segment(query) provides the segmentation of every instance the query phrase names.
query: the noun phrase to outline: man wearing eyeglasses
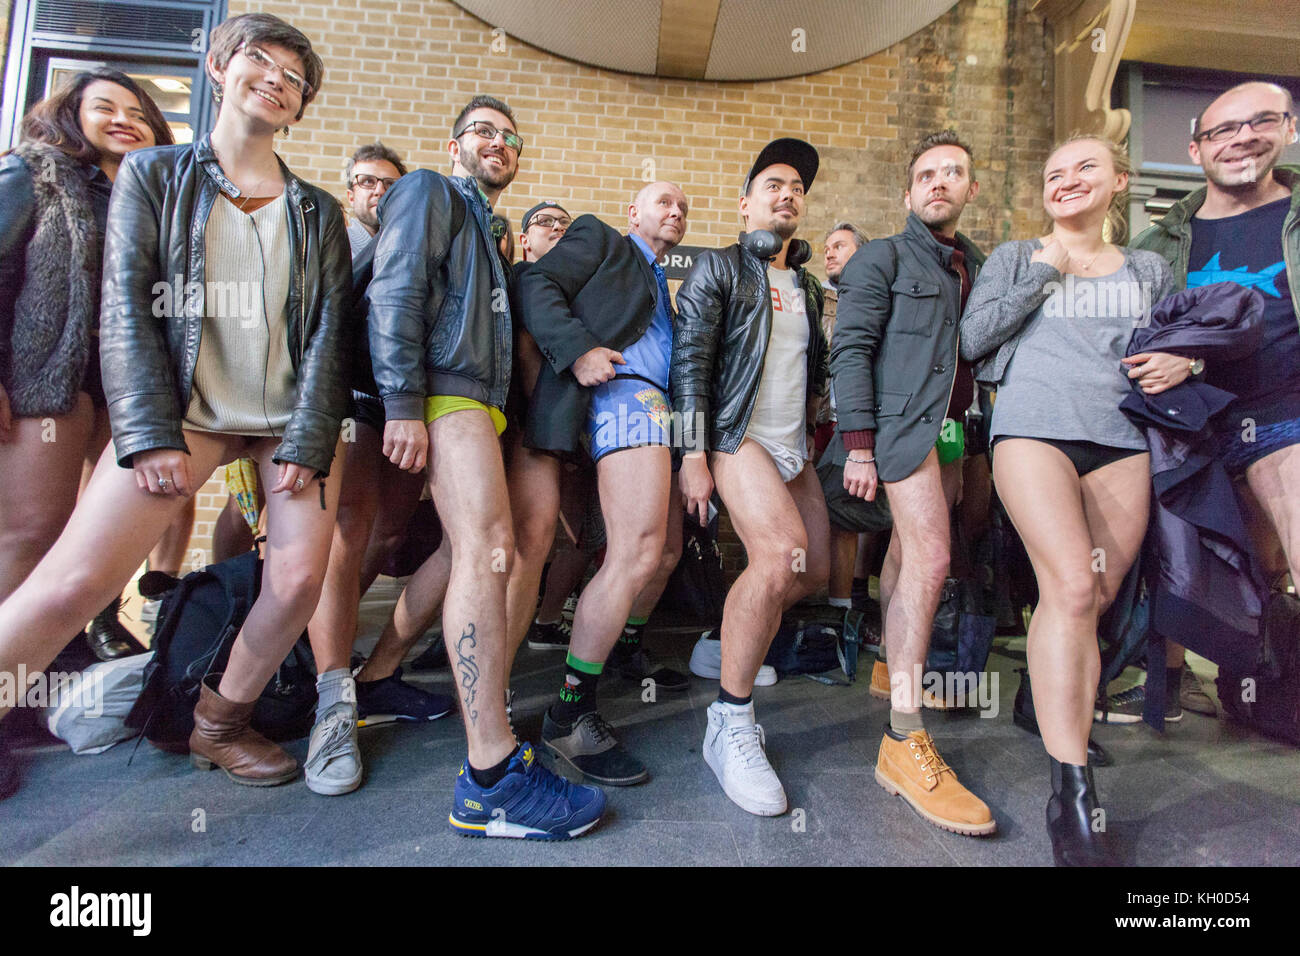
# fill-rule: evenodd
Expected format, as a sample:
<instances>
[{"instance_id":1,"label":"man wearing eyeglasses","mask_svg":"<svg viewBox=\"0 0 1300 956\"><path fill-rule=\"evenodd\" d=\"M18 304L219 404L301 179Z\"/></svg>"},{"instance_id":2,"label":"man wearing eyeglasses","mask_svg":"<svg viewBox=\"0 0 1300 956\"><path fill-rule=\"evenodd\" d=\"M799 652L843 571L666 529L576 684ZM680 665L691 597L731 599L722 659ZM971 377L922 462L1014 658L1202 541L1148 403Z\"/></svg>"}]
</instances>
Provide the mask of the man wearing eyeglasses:
<instances>
[{"instance_id":1,"label":"man wearing eyeglasses","mask_svg":"<svg viewBox=\"0 0 1300 956\"><path fill-rule=\"evenodd\" d=\"M535 262L558 243L572 223L572 218L564 208L554 201L542 201L531 207L522 219L522 231L519 236L519 240L525 262Z\"/></svg>"},{"instance_id":2,"label":"man wearing eyeglasses","mask_svg":"<svg viewBox=\"0 0 1300 956\"><path fill-rule=\"evenodd\" d=\"M397 153L379 142L361 146L349 159L346 170L347 200L351 210L351 222L347 231L354 263L362 248L369 244L379 229L377 206L384 193L407 171Z\"/></svg>"},{"instance_id":3,"label":"man wearing eyeglasses","mask_svg":"<svg viewBox=\"0 0 1300 956\"><path fill-rule=\"evenodd\" d=\"M1230 476L1239 480L1238 490L1262 519L1254 530L1258 541L1267 543L1259 557L1268 570L1280 572L1287 565L1294 581L1300 581L1300 287L1300 166L1277 164L1286 146L1298 142L1293 94L1275 83L1249 82L1230 89L1207 106L1194 124L1188 155L1205 171L1206 185L1186 196L1132 242L1134 248L1154 250L1167 258L1180 289L1227 281L1259 290L1264 304L1264 335L1260 348L1249 357L1214 368L1191 357L1174 371L1175 384L1203 369L1209 383L1236 394L1236 401L1218 417L1225 429L1219 437L1221 456ZM1185 663L1183 646L1167 642L1167 688L1180 688L1177 702L1169 695L1164 720L1178 720L1184 708L1213 716L1216 707ZM1120 710L1121 719L1140 721L1145 700L1129 693Z\"/></svg>"},{"instance_id":4,"label":"man wearing eyeglasses","mask_svg":"<svg viewBox=\"0 0 1300 956\"><path fill-rule=\"evenodd\" d=\"M595 826L604 810L606 796L596 788L572 785L542 768L530 743L517 744L505 707L506 583L514 550L511 515L500 445L512 360L512 323L507 280L490 226L493 205L515 177L524 143L507 104L479 94L456 117L448 144L451 176L419 169L399 179L381 200L373 276L368 289L370 343L375 376L386 415L382 452L396 465L415 474L427 468L430 491L444 527L444 544L414 575L394 614L405 614L408 596L420 601L444 586L443 632L468 737L468 757L457 776L449 826L465 835L561 839L578 836Z\"/></svg>"}]
</instances>

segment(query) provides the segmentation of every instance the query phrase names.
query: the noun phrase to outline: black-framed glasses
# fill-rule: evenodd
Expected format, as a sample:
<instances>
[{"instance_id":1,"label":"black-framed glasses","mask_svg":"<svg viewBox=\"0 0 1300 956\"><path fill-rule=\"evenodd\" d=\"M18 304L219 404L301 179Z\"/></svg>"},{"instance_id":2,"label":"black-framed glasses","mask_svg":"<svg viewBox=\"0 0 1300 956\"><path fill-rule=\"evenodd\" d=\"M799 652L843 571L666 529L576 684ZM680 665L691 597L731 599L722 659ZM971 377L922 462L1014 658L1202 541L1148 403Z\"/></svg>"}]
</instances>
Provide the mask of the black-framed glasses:
<instances>
[{"instance_id":1,"label":"black-framed glasses","mask_svg":"<svg viewBox=\"0 0 1300 956\"><path fill-rule=\"evenodd\" d=\"M305 100L309 97L311 86L302 75L293 70L283 67L257 46L244 43L236 51L242 53L252 62L268 74L277 70L282 74L287 85L301 95Z\"/></svg>"},{"instance_id":2,"label":"black-framed glasses","mask_svg":"<svg viewBox=\"0 0 1300 956\"><path fill-rule=\"evenodd\" d=\"M557 216L546 214L538 214L531 219L525 229L536 226L549 230L558 226L562 230L567 231L573 220L566 216Z\"/></svg>"},{"instance_id":3,"label":"black-framed glasses","mask_svg":"<svg viewBox=\"0 0 1300 956\"><path fill-rule=\"evenodd\" d=\"M391 188L396 181L396 178L390 177L378 177L367 174L357 174L352 181L352 185L369 191L376 189L381 182L386 190Z\"/></svg>"},{"instance_id":4,"label":"black-framed glasses","mask_svg":"<svg viewBox=\"0 0 1300 956\"><path fill-rule=\"evenodd\" d=\"M453 134L453 138L458 138L468 132L473 132L482 139L491 142L500 134L506 147L514 151L517 155L521 154L524 144L522 138L516 133L506 130L500 130L490 123L483 121L474 121L466 125L460 132Z\"/></svg>"},{"instance_id":5,"label":"black-framed glasses","mask_svg":"<svg viewBox=\"0 0 1300 956\"><path fill-rule=\"evenodd\" d=\"M1281 127L1292 114L1286 112L1262 112L1248 120L1223 123L1211 129L1200 132L1194 137L1195 141L1223 142L1231 139L1237 135L1243 126L1248 126L1255 132L1268 132Z\"/></svg>"}]
</instances>

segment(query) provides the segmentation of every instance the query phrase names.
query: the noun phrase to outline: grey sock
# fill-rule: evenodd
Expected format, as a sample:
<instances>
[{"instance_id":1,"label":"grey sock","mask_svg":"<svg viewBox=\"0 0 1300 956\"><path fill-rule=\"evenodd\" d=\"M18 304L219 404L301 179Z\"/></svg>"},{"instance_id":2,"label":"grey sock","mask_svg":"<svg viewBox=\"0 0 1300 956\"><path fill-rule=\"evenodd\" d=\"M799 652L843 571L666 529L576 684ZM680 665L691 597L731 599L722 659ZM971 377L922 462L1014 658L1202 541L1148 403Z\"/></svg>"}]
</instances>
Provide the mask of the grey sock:
<instances>
[{"instance_id":1,"label":"grey sock","mask_svg":"<svg viewBox=\"0 0 1300 956\"><path fill-rule=\"evenodd\" d=\"M890 713L890 725L894 732L900 734L906 734L925 730L921 712L907 713L891 708Z\"/></svg>"},{"instance_id":2,"label":"grey sock","mask_svg":"<svg viewBox=\"0 0 1300 956\"><path fill-rule=\"evenodd\" d=\"M354 710L356 705L355 682L349 668L339 668L319 674L317 682L318 702L316 713L318 721L333 705L346 700Z\"/></svg>"}]
</instances>

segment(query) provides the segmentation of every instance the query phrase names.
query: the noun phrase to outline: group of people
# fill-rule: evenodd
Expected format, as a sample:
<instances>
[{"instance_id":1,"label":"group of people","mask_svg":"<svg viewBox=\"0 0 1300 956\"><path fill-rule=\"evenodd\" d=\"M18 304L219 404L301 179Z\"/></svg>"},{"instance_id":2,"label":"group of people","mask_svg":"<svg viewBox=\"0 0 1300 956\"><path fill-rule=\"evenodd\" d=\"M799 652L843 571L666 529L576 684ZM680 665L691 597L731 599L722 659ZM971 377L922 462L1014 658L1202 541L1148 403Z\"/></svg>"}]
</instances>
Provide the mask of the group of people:
<instances>
[{"instance_id":1,"label":"group of people","mask_svg":"<svg viewBox=\"0 0 1300 956\"><path fill-rule=\"evenodd\" d=\"M1133 389L1155 397L1198 375L1233 390L1224 451L1294 576L1300 561L1300 360L1298 171L1275 164L1296 130L1290 94L1270 84L1246 84L1219 97L1199 116L1190 149L1208 182L1127 248L1111 241L1132 171L1121 147L1093 136L1072 137L1045 157L1042 198L1050 233L999 245L987 258L957 227L979 190L972 150L950 129L927 136L914 148L903 179L904 231L869 242L847 222L830 231L824 254L838 302L832 339L824 333L825 289L807 268L813 249L797 237L820 160L809 142L781 137L762 148L739 186L740 241L699 254L673 300L660 260L685 237L691 204L679 184L647 183L628 203L626 232L546 200L520 221L521 263L511 264L494 207L518 173L525 142L506 102L476 95L450 124L449 173L412 169L380 143L357 150L346 170L350 227L332 195L297 178L274 154L274 134L297 123L320 90L324 65L305 35L272 15L231 17L212 32L206 64L219 108L213 132L178 147L148 96L120 73L87 73L28 114L21 145L0 160L5 195L0 266L0 472L11 490L0 537L0 671L38 673L122 588L219 464L253 460L266 501L263 583L222 671L203 680L189 744L192 762L254 787L305 779L321 795L349 793L363 781L357 722L374 713L432 720L460 707L468 754L455 781L449 826L468 835L568 839L595 827L607 805L603 789L553 774L513 732L509 678L517 651L534 627L540 579L566 505L571 463L593 467L606 555L576 603L563 682L543 717L542 746L575 775L602 785L636 785L650 774L598 711L598 686L607 668L675 690L688 682L646 655L640 634L681 554L683 518L707 524L716 492L746 550L747 564L728 592L720 632L720 691L708 710L702 753L727 797L754 815L781 815L788 804L755 714L753 688L785 609L827 588L845 606L857 532L893 529L881 576L882 658L876 681L891 703L874 774L934 825L976 836L997 829L988 805L962 785L924 726L920 675L950 558L950 509L979 473L963 447L962 417L980 389L994 389L992 481L1028 552L1041 591L1027 639L1035 707L1052 774L1046 824L1058 864L1111 861L1087 754L1099 673L1097 622L1135 559L1147 526L1152 484L1147 439L1119 407ZM1127 352L1153 304L1200 277L1232 272L1241 257L1251 273L1282 259L1281 290L1264 289L1265 345L1223 369L1175 351ZM374 651L355 674L351 661L360 599L427 488L443 527L442 543L410 579ZM305 765L248 726L254 703L304 627L316 661L318 705ZM401 662L439 613L456 700L405 683ZM818 467L812 437L832 398L837 427ZM0 745L0 797L18 787L17 763ZM1257 441L1230 444L1239 410L1255 416ZM159 309L158 285L191 285ZM1111 310L1116 284L1143 290ZM79 488L82 459L99 459ZM40 439L51 418L59 440Z\"/></svg>"}]
</instances>

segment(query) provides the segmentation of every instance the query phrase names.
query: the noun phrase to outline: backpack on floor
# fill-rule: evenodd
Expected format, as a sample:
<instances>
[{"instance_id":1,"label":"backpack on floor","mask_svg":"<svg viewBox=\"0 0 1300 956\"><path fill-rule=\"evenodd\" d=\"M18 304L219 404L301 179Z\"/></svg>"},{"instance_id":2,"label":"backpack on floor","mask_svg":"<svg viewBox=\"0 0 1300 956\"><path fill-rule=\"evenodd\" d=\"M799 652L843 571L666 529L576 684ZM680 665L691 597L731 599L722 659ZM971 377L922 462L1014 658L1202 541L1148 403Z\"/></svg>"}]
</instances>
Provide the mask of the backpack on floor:
<instances>
[{"instance_id":1,"label":"backpack on floor","mask_svg":"<svg viewBox=\"0 0 1300 956\"><path fill-rule=\"evenodd\" d=\"M153 642L153 660L146 666L143 691L125 720L128 727L138 730L159 748L175 752L187 752L201 680L208 674L223 672L234 641L260 590L262 561L255 549L246 553L184 576L163 596ZM260 695L250 722L252 727L270 739L282 741L304 737L312 728L316 699L314 664L305 631Z\"/></svg>"},{"instance_id":2,"label":"backpack on floor","mask_svg":"<svg viewBox=\"0 0 1300 956\"><path fill-rule=\"evenodd\" d=\"M1217 682L1218 695L1226 714L1267 734L1300 747L1300 599L1293 595L1279 591L1272 593L1266 606L1262 625L1258 662L1252 673L1234 672L1221 666Z\"/></svg>"},{"instance_id":3,"label":"backpack on floor","mask_svg":"<svg viewBox=\"0 0 1300 956\"><path fill-rule=\"evenodd\" d=\"M863 615L859 611L828 606L821 607L797 606L784 616L764 661L783 676L803 675L824 684L849 684L856 680L859 653L862 643ZM838 668L846 680L837 680L823 675Z\"/></svg>"},{"instance_id":4,"label":"backpack on floor","mask_svg":"<svg viewBox=\"0 0 1300 956\"><path fill-rule=\"evenodd\" d=\"M980 589L973 580L949 577L945 579L939 605L934 618L925 671L944 675L944 687L966 686L965 682L972 674L976 679L985 670L996 627L996 618L983 612ZM948 680L948 674L961 675L962 681L956 682Z\"/></svg>"}]
</instances>

